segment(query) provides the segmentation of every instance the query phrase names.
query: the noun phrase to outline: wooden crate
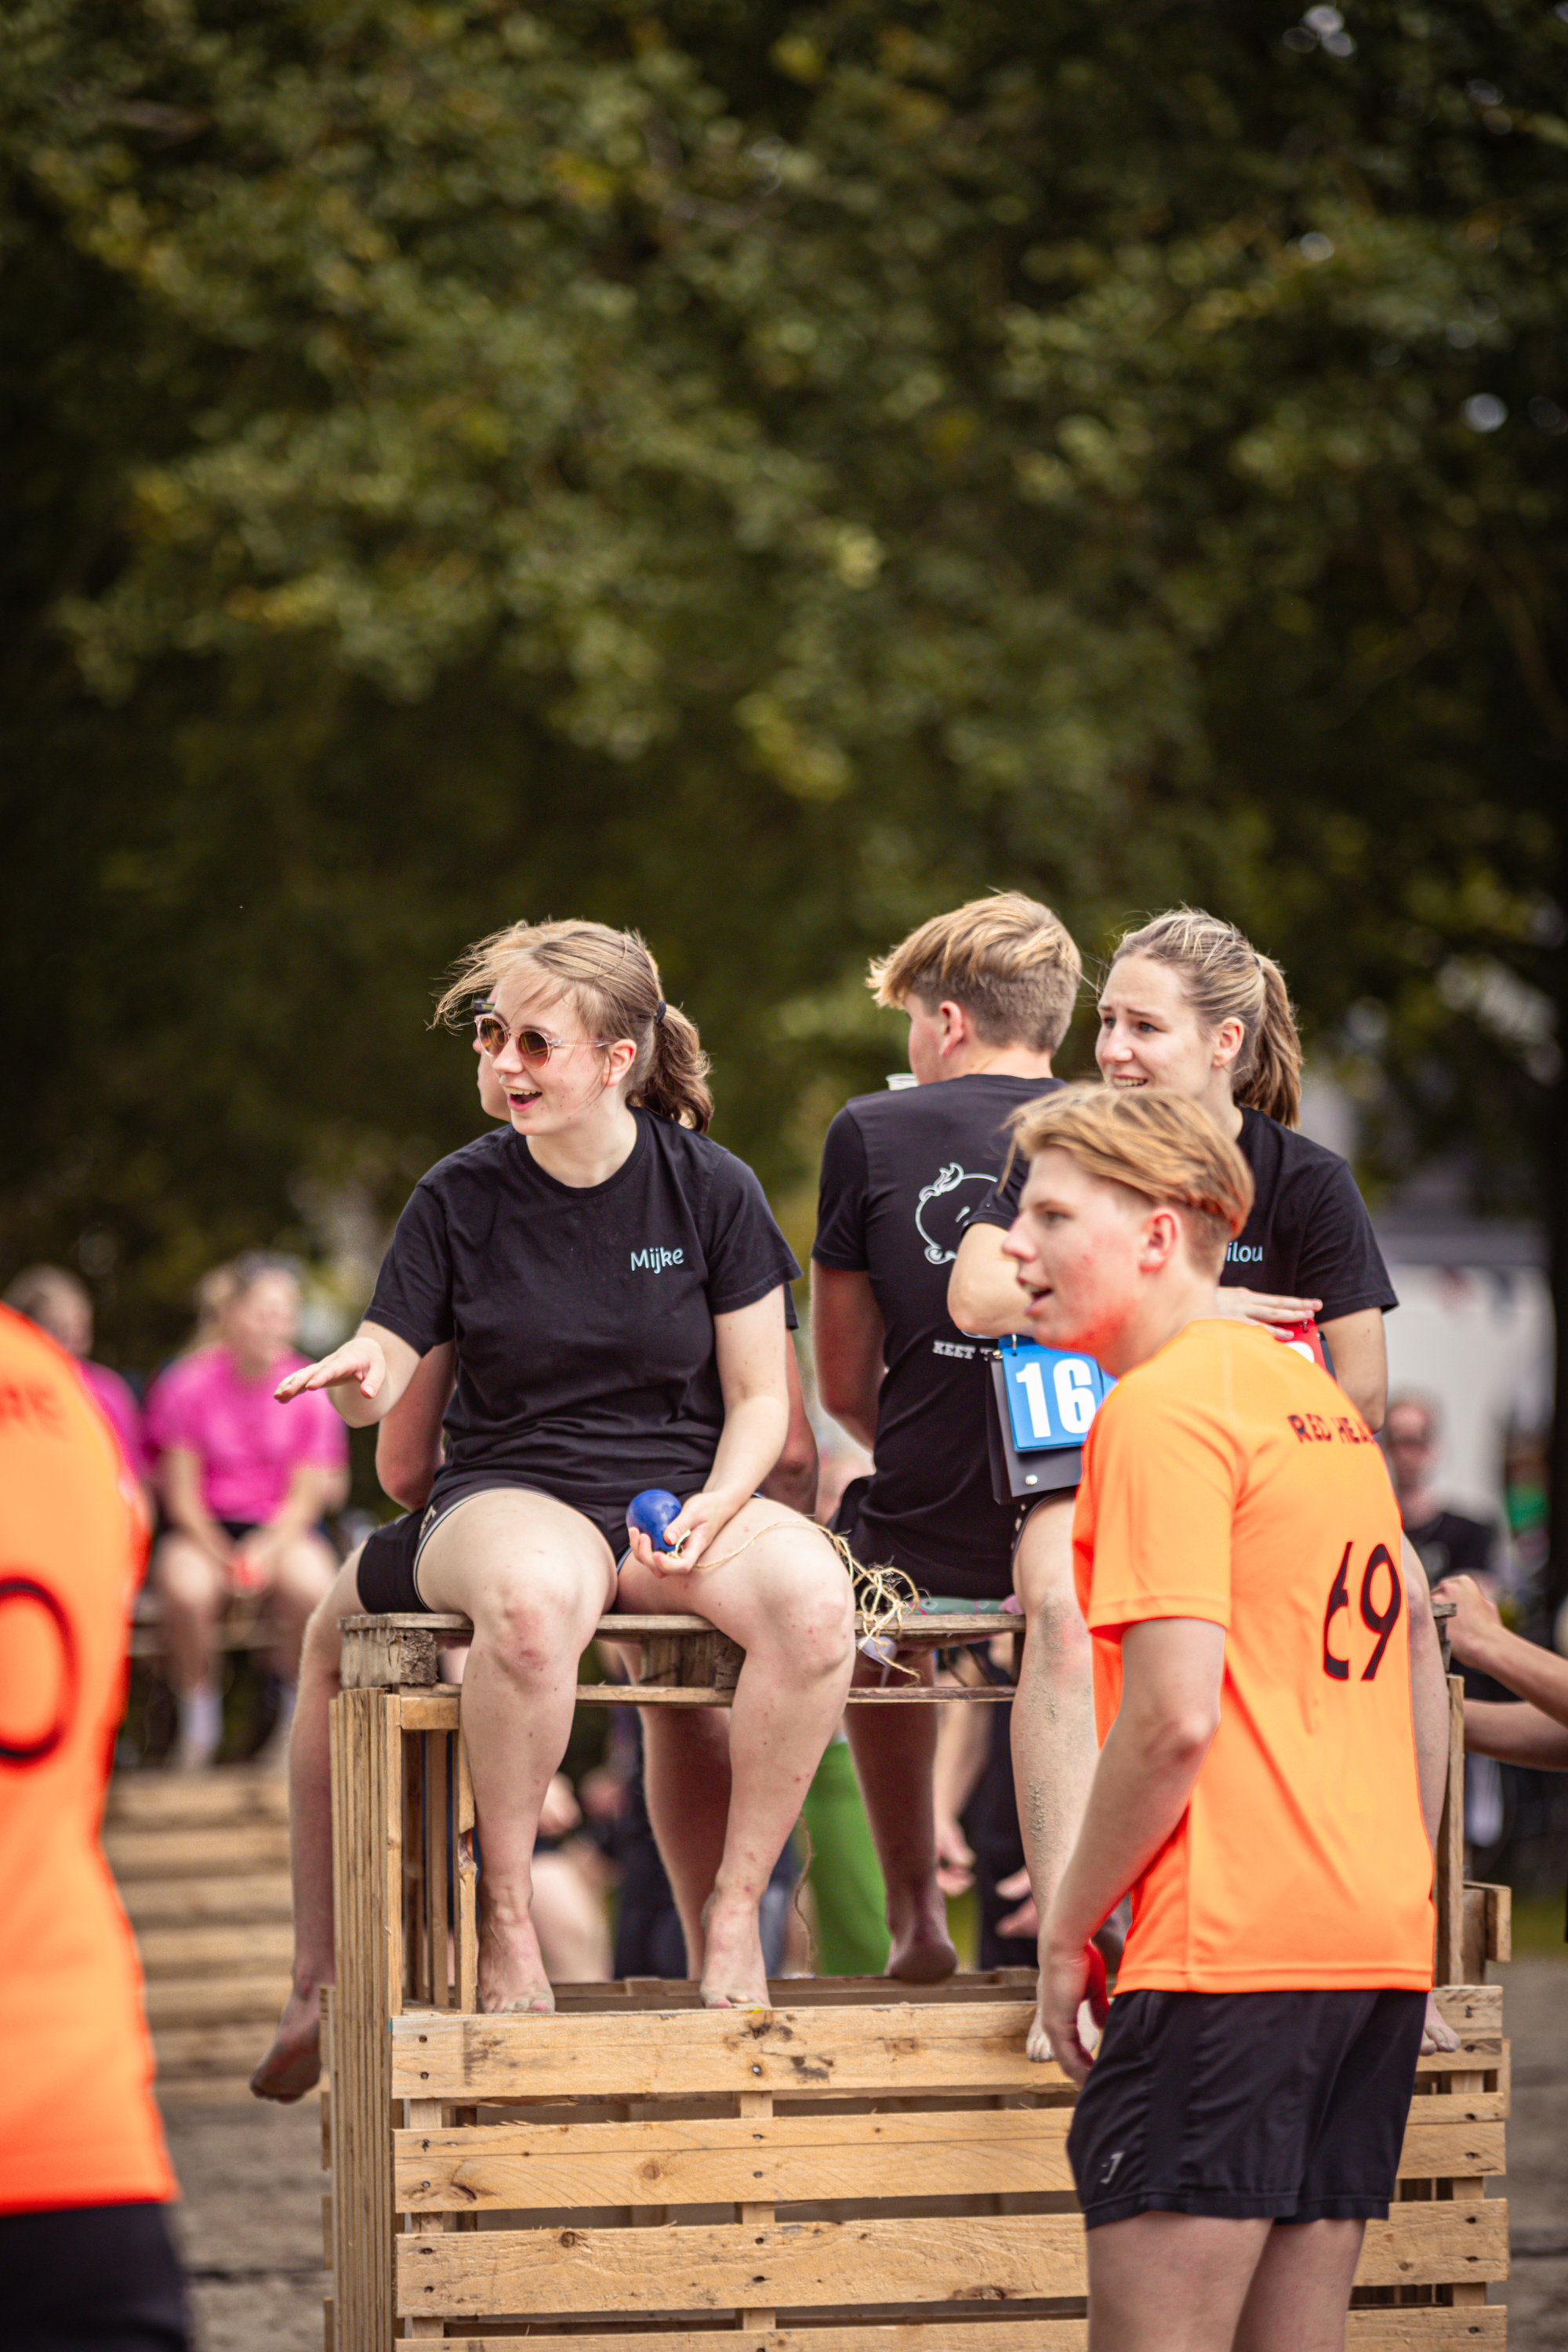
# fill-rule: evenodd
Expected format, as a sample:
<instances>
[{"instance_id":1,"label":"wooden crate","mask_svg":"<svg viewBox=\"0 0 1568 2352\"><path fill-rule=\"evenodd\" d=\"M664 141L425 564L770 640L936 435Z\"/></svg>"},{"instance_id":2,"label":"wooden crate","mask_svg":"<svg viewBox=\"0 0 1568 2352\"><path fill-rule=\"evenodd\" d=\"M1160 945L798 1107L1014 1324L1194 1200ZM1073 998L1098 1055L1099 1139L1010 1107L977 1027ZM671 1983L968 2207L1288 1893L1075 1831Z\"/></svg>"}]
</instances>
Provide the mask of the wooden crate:
<instances>
[{"instance_id":1,"label":"wooden crate","mask_svg":"<svg viewBox=\"0 0 1568 2352\"><path fill-rule=\"evenodd\" d=\"M290 1988L291 1940L287 1782L280 1772L224 1767L193 1774L150 1770L117 1775L111 1782L104 1819L104 1849L137 1941L157 2063L158 2096L169 2104L241 2097Z\"/></svg>"},{"instance_id":2,"label":"wooden crate","mask_svg":"<svg viewBox=\"0 0 1568 2352\"><path fill-rule=\"evenodd\" d=\"M689 1984L560 1988L553 2018L476 2014L471 1806L454 1694L387 1685L345 1689L332 1709L338 1990L328 2001L329 2352L386 2352L395 2337L437 2337L472 2352L500 2352L521 2336L564 2352L674 2352L710 2334L764 2352L1084 2352L1085 2245L1064 2147L1073 2095L1060 2070L1024 2060L1033 1983L1026 1972L1003 1972L916 1990L880 1980L796 1979L776 1985L770 2011L705 2012ZM1502 2170L1509 2065L1497 1988L1451 1984L1441 1996L1461 2049L1421 2062L1394 2208L1366 2232L1348 2340L1357 2352L1502 2345L1507 2313L1485 2304L1487 2283L1507 2275L1507 2204L1485 2190ZM1466 1890L1450 1874L1443 1888L1448 1948L1463 1953ZM1485 1934L1487 1895L1468 1907Z\"/></svg>"}]
</instances>

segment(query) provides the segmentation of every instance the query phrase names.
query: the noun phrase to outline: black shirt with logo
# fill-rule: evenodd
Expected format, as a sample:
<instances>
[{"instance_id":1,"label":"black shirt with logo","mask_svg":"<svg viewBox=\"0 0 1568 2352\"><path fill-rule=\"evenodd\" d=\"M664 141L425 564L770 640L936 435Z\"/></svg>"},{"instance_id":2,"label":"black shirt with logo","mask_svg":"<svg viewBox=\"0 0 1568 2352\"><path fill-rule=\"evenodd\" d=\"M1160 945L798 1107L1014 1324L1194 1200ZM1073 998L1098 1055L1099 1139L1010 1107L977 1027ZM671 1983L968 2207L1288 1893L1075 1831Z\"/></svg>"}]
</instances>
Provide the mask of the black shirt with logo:
<instances>
[{"instance_id":1,"label":"black shirt with logo","mask_svg":"<svg viewBox=\"0 0 1568 2352\"><path fill-rule=\"evenodd\" d=\"M977 1074L852 1099L833 1120L824 1147L814 1260L831 1269L867 1273L883 1321L885 1375L878 1400L874 1476L860 1506L856 1549L863 1561L897 1566L929 1592L1001 1599L1010 1591L1015 1510L993 1496L986 1437L994 1342L961 1334L947 1314L946 1292L952 1262L967 1225L988 1202L1001 1223L1012 1222L993 1199L1009 1151L1008 1118L1017 1108L1055 1089L1060 1081ZM1015 1203L1027 1169L1020 1159L1012 1169L1005 1196Z\"/></svg>"},{"instance_id":2,"label":"black shirt with logo","mask_svg":"<svg viewBox=\"0 0 1568 2352\"><path fill-rule=\"evenodd\" d=\"M1320 1297L1319 1324L1369 1308L1391 1309L1398 1305L1363 1202L1346 1161L1331 1150L1249 1107L1245 1107L1237 1143L1254 1175L1255 1202L1242 1233L1228 1247L1220 1281L1267 1295Z\"/></svg>"},{"instance_id":3,"label":"black shirt with logo","mask_svg":"<svg viewBox=\"0 0 1568 2352\"><path fill-rule=\"evenodd\" d=\"M419 1351L455 1340L458 1383L445 1419L446 1452L431 1500L483 1473L538 1488L612 1522L637 1491L658 1486L688 1496L702 1487L725 1422L712 1318L751 1305L800 1274L752 1170L710 1139L637 1108L637 1140L626 1162L600 1185L563 1185L537 1164L525 1139L508 1127L483 1135L428 1171L403 1212L365 1315Z\"/></svg>"}]
</instances>

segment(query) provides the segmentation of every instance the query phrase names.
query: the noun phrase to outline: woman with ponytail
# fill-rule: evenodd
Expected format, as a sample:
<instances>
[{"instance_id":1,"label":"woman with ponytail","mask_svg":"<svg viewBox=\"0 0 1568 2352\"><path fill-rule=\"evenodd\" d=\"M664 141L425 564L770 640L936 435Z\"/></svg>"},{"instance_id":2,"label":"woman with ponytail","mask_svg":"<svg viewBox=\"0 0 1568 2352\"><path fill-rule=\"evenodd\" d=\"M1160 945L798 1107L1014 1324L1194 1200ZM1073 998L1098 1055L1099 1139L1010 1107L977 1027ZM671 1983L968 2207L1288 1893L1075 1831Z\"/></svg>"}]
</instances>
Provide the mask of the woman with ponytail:
<instances>
[{"instance_id":1,"label":"woman with ponytail","mask_svg":"<svg viewBox=\"0 0 1568 2352\"><path fill-rule=\"evenodd\" d=\"M280 1400L324 1388L352 1427L384 1421L431 1351L452 1346L458 1381L427 1507L369 1537L310 1623L290 1759L296 1944L293 1994L252 2087L262 2096L297 2097L316 2079L319 1990L333 1973L326 1708L338 1685L339 1620L358 1612L460 1612L475 1625L463 1701L481 1853L479 1998L482 2010L547 2012L554 2004L530 1916L530 1866L540 1805L571 1733L578 1659L605 1611L700 1612L745 1650L730 1719L729 1775L689 1772L677 1788L681 1727L649 1725L648 1789L695 1974L710 2007L767 2004L757 1906L844 1705L853 1657L850 1584L819 1528L756 1492L784 1449L788 1419L784 1298L798 1269L752 1171L706 1137L712 1104L696 1027L661 997L657 966L639 936L587 921L512 926L468 950L437 1007L438 1019L479 1013L478 1039L505 1095L508 1120L429 1171L404 1211L360 1332L329 1357L282 1382ZM625 1524L628 1501L653 1486L680 1499L660 1551Z\"/></svg>"},{"instance_id":2,"label":"woman with ponytail","mask_svg":"<svg viewBox=\"0 0 1568 2352\"><path fill-rule=\"evenodd\" d=\"M1233 926L1199 910L1182 908L1160 915L1120 940L1101 993L1096 1055L1102 1076L1114 1088L1165 1087L1203 1102L1247 1158L1255 1180L1256 1202L1244 1231L1229 1244L1219 1297L1226 1311L1280 1328L1316 1319L1340 1383L1374 1432L1383 1422L1388 1380L1382 1315L1397 1304L1364 1206L1346 1161L1299 1133L1301 1050L1284 976Z\"/></svg>"}]
</instances>

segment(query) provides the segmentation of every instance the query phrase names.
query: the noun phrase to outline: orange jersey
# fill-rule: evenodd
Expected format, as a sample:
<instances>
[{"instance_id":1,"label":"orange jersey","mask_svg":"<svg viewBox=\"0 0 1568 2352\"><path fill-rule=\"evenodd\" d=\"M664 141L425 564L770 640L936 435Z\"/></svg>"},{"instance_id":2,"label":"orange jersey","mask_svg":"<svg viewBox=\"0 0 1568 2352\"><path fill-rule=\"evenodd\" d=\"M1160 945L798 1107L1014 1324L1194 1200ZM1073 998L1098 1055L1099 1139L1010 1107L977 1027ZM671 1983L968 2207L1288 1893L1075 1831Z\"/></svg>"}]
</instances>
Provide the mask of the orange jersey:
<instances>
[{"instance_id":1,"label":"orange jersey","mask_svg":"<svg viewBox=\"0 0 1568 2352\"><path fill-rule=\"evenodd\" d=\"M26 1321L0 1307L0 2213L165 2199L174 2187L151 2091L153 2063L134 1945L99 1843L99 1822L125 1683L128 1617L146 1543L145 1517L108 1423L84 1390L72 1360Z\"/></svg>"},{"instance_id":2,"label":"orange jersey","mask_svg":"<svg viewBox=\"0 0 1568 2352\"><path fill-rule=\"evenodd\" d=\"M1259 1327L1220 1318L1194 1322L1115 1386L1089 1433L1074 1528L1076 1585L1092 1638L1097 1727L1103 1742L1121 1701L1122 1629L1150 1619L1196 1618L1226 1629L1219 1725L1180 1823L1138 1882L1118 1990L1223 1991L1427 1987L1433 1975L1432 1858L1423 1824L1413 1725L1399 1513L1381 1455L1366 1425L1329 1375Z\"/></svg>"}]
</instances>

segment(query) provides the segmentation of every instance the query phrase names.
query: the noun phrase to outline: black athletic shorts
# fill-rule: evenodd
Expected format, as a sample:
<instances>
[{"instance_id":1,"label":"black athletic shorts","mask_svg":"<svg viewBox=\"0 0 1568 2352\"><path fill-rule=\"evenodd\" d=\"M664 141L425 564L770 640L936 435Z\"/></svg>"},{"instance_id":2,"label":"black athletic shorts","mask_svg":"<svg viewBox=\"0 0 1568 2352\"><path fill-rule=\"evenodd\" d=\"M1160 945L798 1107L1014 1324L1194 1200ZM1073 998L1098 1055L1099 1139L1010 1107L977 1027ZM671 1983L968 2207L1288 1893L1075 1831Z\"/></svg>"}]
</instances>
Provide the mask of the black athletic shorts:
<instances>
[{"instance_id":1,"label":"black athletic shorts","mask_svg":"<svg viewBox=\"0 0 1568 2352\"><path fill-rule=\"evenodd\" d=\"M460 1504L481 1493L498 1490L539 1493L546 1491L523 1481L487 1474L454 1486L420 1513L408 1514L374 1531L366 1539L360 1557L356 1580L363 1612L368 1614L433 1612L417 1587L416 1566L421 1550L437 1526ZM618 1573L629 1551L625 1516L590 1510L562 1496L598 1528L610 1549Z\"/></svg>"},{"instance_id":2,"label":"black athletic shorts","mask_svg":"<svg viewBox=\"0 0 1568 2352\"><path fill-rule=\"evenodd\" d=\"M0 2215L0 2341L8 2352L189 2352L190 2342L183 2278L163 2204L137 2202Z\"/></svg>"},{"instance_id":3,"label":"black athletic shorts","mask_svg":"<svg viewBox=\"0 0 1568 2352\"><path fill-rule=\"evenodd\" d=\"M1068 2148L1087 2228L1120 2221L1150 2210L1297 2222L1386 2218L1412 2097L1425 2010L1425 1994L1402 1989L1207 1994L1142 1990L1117 1997L1069 2130Z\"/></svg>"}]
</instances>

